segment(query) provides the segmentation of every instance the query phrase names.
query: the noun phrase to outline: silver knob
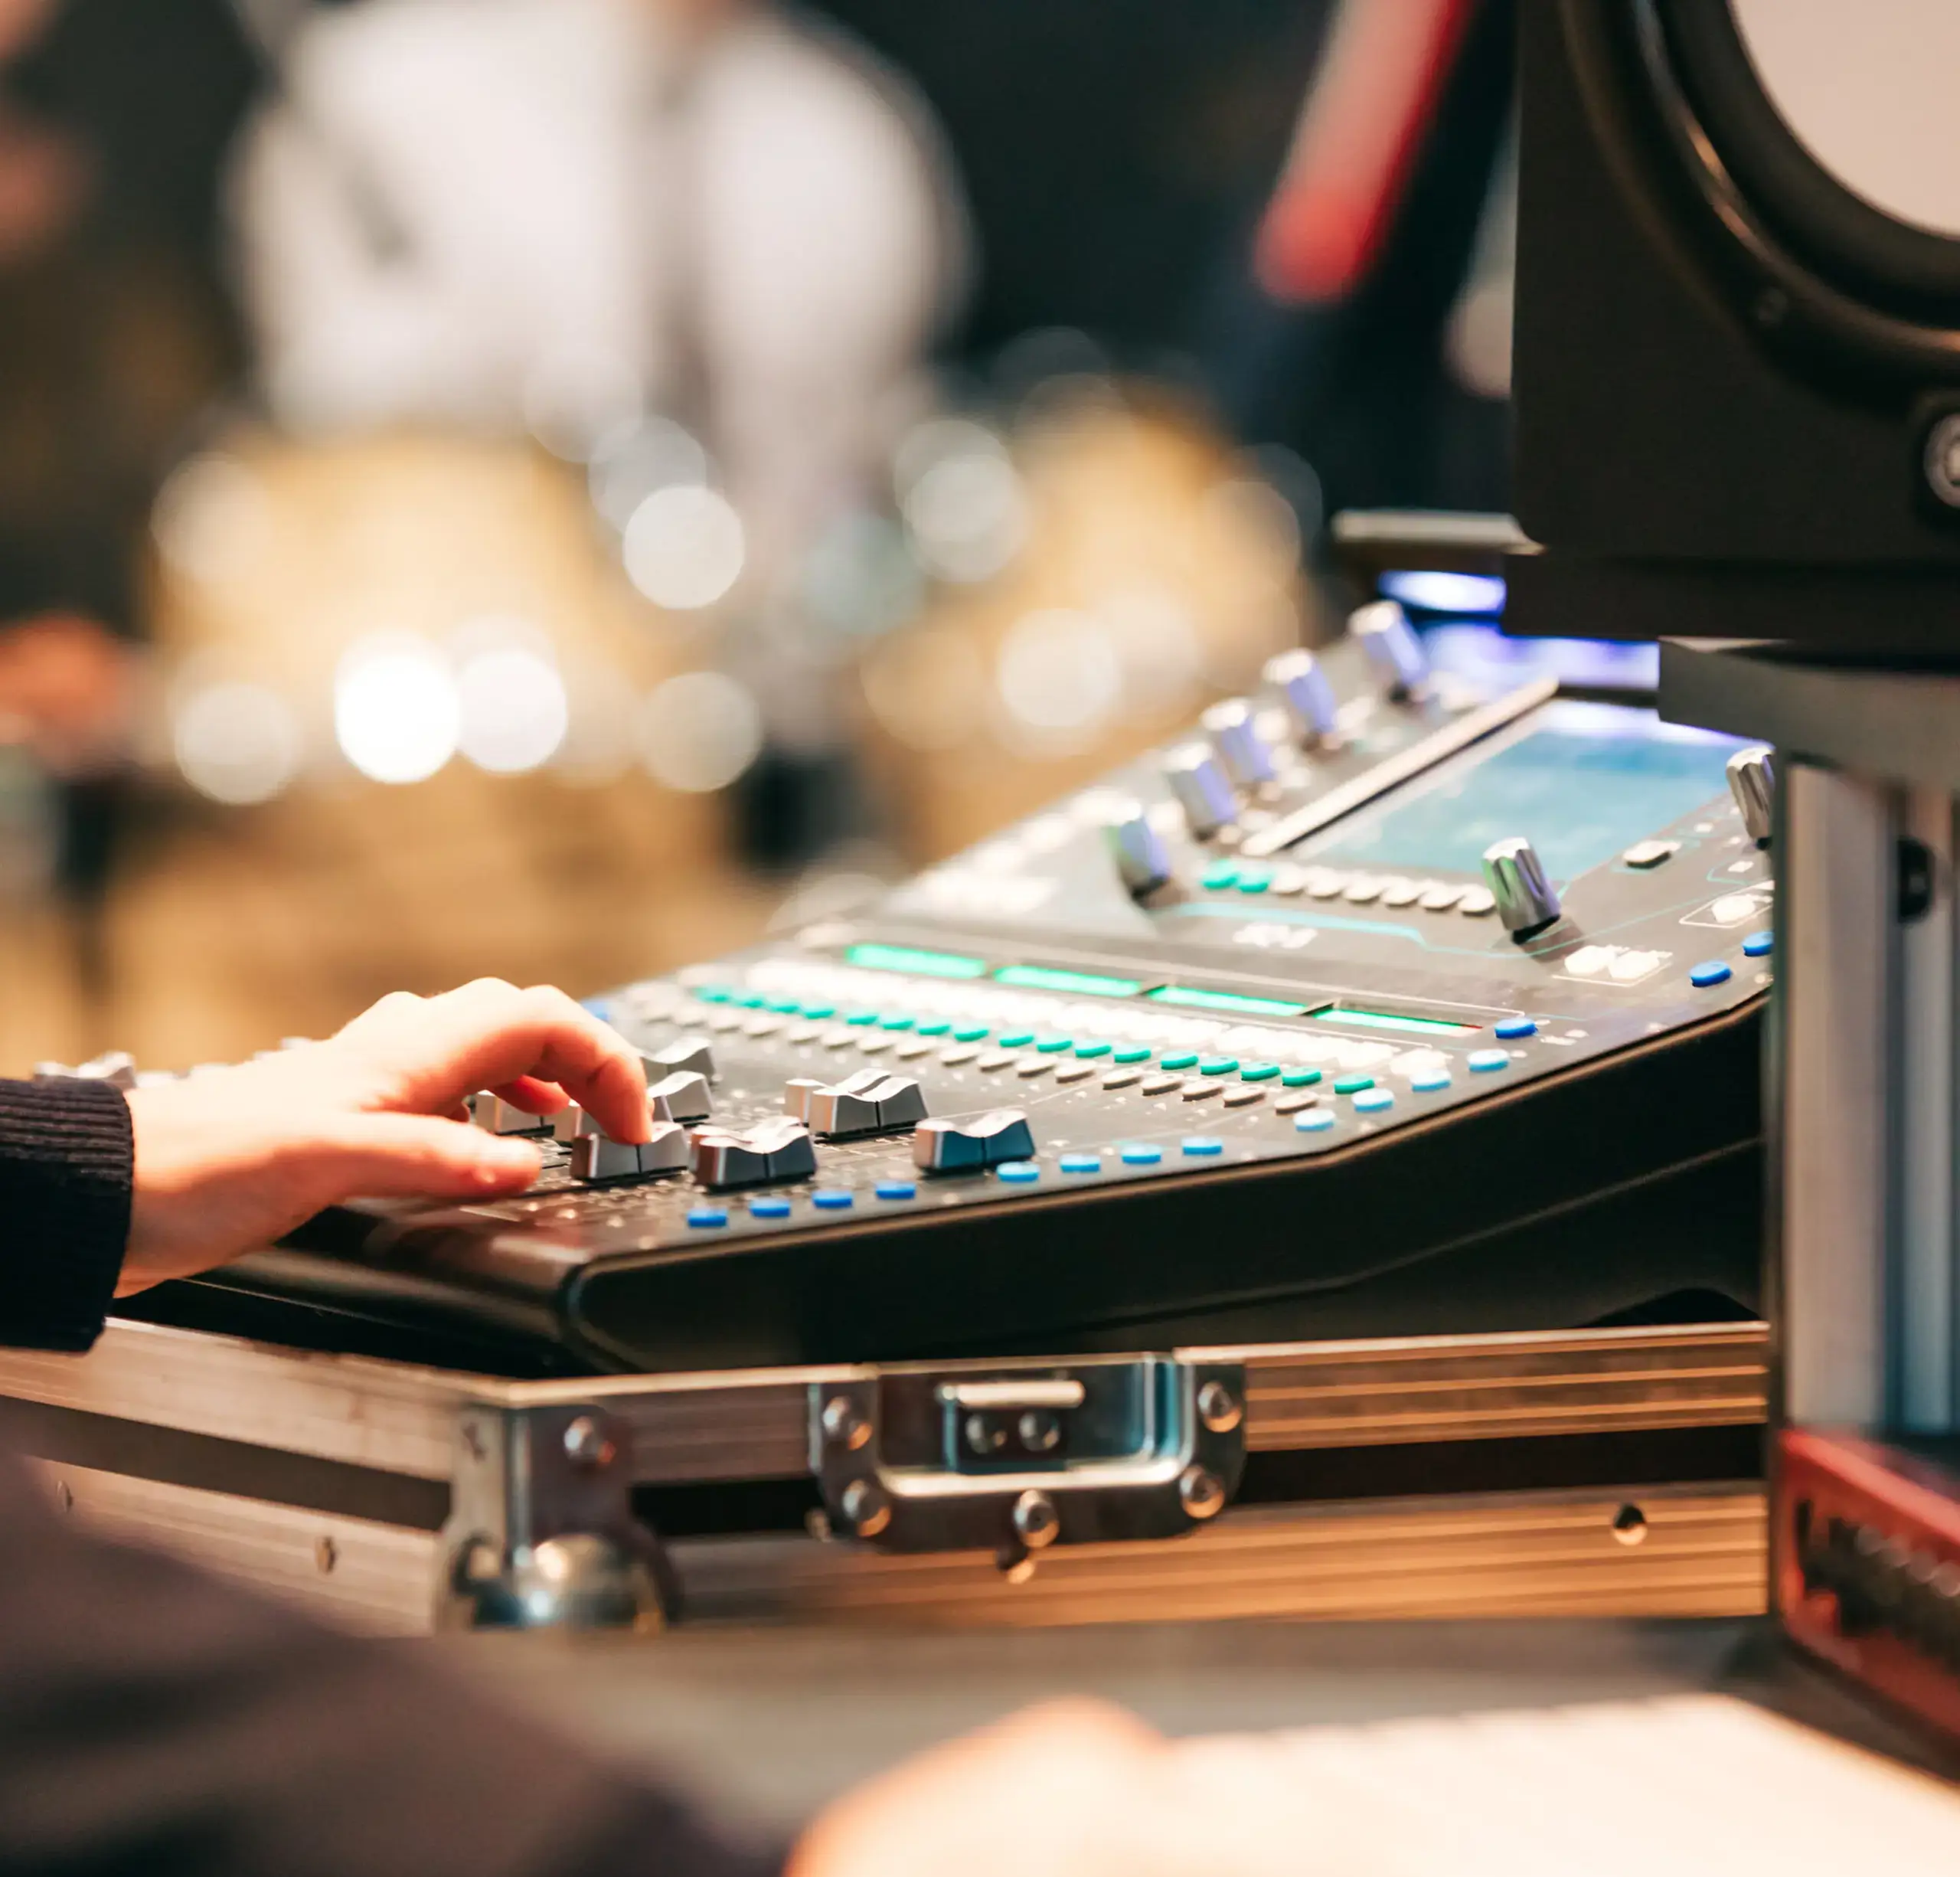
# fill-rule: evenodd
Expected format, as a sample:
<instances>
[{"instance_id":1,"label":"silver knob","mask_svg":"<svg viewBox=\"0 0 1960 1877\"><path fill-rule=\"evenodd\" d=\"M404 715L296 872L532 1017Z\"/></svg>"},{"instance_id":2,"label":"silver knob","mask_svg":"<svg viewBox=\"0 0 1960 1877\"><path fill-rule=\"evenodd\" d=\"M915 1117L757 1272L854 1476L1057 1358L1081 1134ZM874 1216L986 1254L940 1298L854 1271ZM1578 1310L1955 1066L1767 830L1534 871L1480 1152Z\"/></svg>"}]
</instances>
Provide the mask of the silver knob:
<instances>
[{"instance_id":1,"label":"silver knob","mask_svg":"<svg viewBox=\"0 0 1960 1877\"><path fill-rule=\"evenodd\" d=\"M489 1092L483 1091L472 1097L469 1103L472 1119L475 1126L497 1135L542 1134L553 1130L552 1119L533 1114Z\"/></svg>"},{"instance_id":2,"label":"silver knob","mask_svg":"<svg viewBox=\"0 0 1960 1877\"><path fill-rule=\"evenodd\" d=\"M873 1068L861 1071L833 1085L817 1087L804 1097L803 1120L812 1132L827 1139L893 1131L914 1127L926 1118L926 1109L923 1091L916 1080Z\"/></svg>"},{"instance_id":3,"label":"silver knob","mask_svg":"<svg viewBox=\"0 0 1960 1877\"><path fill-rule=\"evenodd\" d=\"M1333 734L1338 728L1339 705L1331 684L1313 653L1303 649L1280 654L1267 662L1263 672L1265 682L1280 696L1296 736L1303 744L1313 744Z\"/></svg>"},{"instance_id":4,"label":"silver knob","mask_svg":"<svg viewBox=\"0 0 1960 1877\"><path fill-rule=\"evenodd\" d=\"M1031 1131L1024 1112L1004 1108L973 1117L923 1120L913 1134L913 1158L921 1169L936 1172L975 1171L1004 1162L1028 1159L1034 1151Z\"/></svg>"},{"instance_id":5,"label":"silver knob","mask_svg":"<svg viewBox=\"0 0 1960 1877\"><path fill-rule=\"evenodd\" d=\"M683 1070L676 1071L648 1084L648 1098L650 1111L655 1120L684 1122L705 1120L712 1110L707 1080L699 1072Z\"/></svg>"},{"instance_id":6,"label":"silver knob","mask_svg":"<svg viewBox=\"0 0 1960 1877\"><path fill-rule=\"evenodd\" d=\"M1106 823L1104 832L1106 843L1123 886L1132 898L1141 898L1168 883L1173 872L1168 848L1140 803L1129 802Z\"/></svg>"},{"instance_id":7,"label":"silver knob","mask_svg":"<svg viewBox=\"0 0 1960 1877\"><path fill-rule=\"evenodd\" d=\"M1254 708L1246 699L1224 700L1204 711L1200 721L1230 779L1240 787L1251 790L1272 780L1275 773L1271 752L1258 730Z\"/></svg>"},{"instance_id":8,"label":"silver knob","mask_svg":"<svg viewBox=\"0 0 1960 1877\"><path fill-rule=\"evenodd\" d=\"M1209 745L1192 743L1172 750L1165 760L1164 770L1166 782L1181 807L1193 836L1203 840L1233 822L1236 812L1236 799L1224 770Z\"/></svg>"},{"instance_id":9,"label":"silver knob","mask_svg":"<svg viewBox=\"0 0 1960 1877\"><path fill-rule=\"evenodd\" d=\"M810 1177L815 1171L815 1148L808 1128L790 1116L769 1118L745 1130L701 1129L692 1136L692 1165L696 1179L712 1189Z\"/></svg>"},{"instance_id":10,"label":"silver knob","mask_svg":"<svg viewBox=\"0 0 1960 1877\"><path fill-rule=\"evenodd\" d=\"M1519 939L1527 937L1557 921L1562 912L1561 903L1531 842L1525 837L1511 837L1496 842L1485 851L1482 861L1482 871L1504 926Z\"/></svg>"},{"instance_id":11,"label":"silver knob","mask_svg":"<svg viewBox=\"0 0 1960 1877\"><path fill-rule=\"evenodd\" d=\"M1749 836L1759 846L1767 845L1772 835L1775 781L1774 754L1769 746L1757 745L1735 752L1726 762L1726 773L1730 790Z\"/></svg>"},{"instance_id":12,"label":"silver knob","mask_svg":"<svg viewBox=\"0 0 1960 1877\"><path fill-rule=\"evenodd\" d=\"M696 1074L711 1081L719 1079L710 1046L706 1038L690 1035L675 1040L651 1052L642 1052L642 1061L648 1083L655 1082L677 1071Z\"/></svg>"},{"instance_id":13,"label":"silver knob","mask_svg":"<svg viewBox=\"0 0 1960 1877\"><path fill-rule=\"evenodd\" d=\"M571 1143L570 1168L573 1178L584 1183L683 1171L690 1164L691 1146L686 1130L676 1123L655 1121L652 1127L652 1138L646 1143L622 1143L596 1131L580 1136Z\"/></svg>"},{"instance_id":14,"label":"silver knob","mask_svg":"<svg viewBox=\"0 0 1960 1877\"><path fill-rule=\"evenodd\" d=\"M1390 696L1404 699L1419 695L1426 689L1429 676L1428 659L1400 603L1385 599L1361 607L1350 616L1349 629Z\"/></svg>"},{"instance_id":15,"label":"silver knob","mask_svg":"<svg viewBox=\"0 0 1960 1877\"><path fill-rule=\"evenodd\" d=\"M551 1133L555 1140L567 1145L584 1137L599 1135L601 1132L596 1120L577 1103L570 1103L550 1118Z\"/></svg>"}]
</instances>

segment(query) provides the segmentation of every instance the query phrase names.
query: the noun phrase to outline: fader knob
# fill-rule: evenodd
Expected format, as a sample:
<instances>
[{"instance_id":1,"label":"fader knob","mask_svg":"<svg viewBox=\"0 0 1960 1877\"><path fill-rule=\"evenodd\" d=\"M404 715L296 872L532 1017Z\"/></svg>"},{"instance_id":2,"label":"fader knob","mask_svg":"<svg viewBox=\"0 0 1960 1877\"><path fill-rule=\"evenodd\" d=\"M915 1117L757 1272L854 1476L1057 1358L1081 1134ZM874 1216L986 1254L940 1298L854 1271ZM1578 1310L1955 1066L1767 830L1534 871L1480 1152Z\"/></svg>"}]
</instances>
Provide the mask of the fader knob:
<instances>
[{"instance_id":1,"label":"fader knob","mask_svg":"<svg viewBox=\"0 0 1960 1877\"><path fill-rule=\"evenodd\" d=\"M1726 772L1730 790L1749 836L1759 846L1766 845L1771 839L1775 780L1773 752L1769 746L1757 745L1737 751L1727 760Z\"/></svg>"},{"instance_id":2,"label":"fader knob","mask_svg":"<svg viewBox=\"0 0 1960 1877\"><path fill-rule=\"evenodd\" d=\"M1032 1133L1024 1112L1002 1108L973 1117L930 1119L921 1122L913 1133L913 1158L920 1169L937 1172L974 1172L1004 1162L1028 1159L1034 1151Z\"/></svg>"},{"instance_id":3,"label":"fader knob","mask_svg":"<svg viewBox=\"0 0 1960 1877\"><path fill-rule=\"evenodd\" d=\"M816 1087L805 1096L803 1118L812 1132L828 1139L893 1131L915 1126L926 1118L926 1107L923 1092L916 1080L875 1069L862 1070L835 1084Z\"/></svg>"},{"instance_id":4,"label":"fader knob","mask_svg":"<svg viewBox=\"0 0 1960 1877\"><path fill-rule=\"evenodd\" d=\"M1191 834L1203 840L1233 822L1236 811L1236 796L1225 772L1210 746L1191 743L1173 750L1165 760L1164 772L1168 785L1183 809Z\"/></svg>"},{"instance_id":5,"label":"fader knob","mask_svg":"<svg viewBox=\"0 0 1960 1877\"><path fill-rule=\"evenodd\" d=\"M1297 739L1303 744L1312 745L1333 734L1338 726L1338 701L1325 672L1312 652L1300 649L1279 655L1267 662L1263 674L1266 682L1281 698Z\"/></svg>"},{"instance_id":6,"label":"fader knob","mask_svg":"<svg viewBox=\"0 0 1960 1877\"><path fill-rule=\"evenodd\" d=\"M1132 898L1142 898L1168 883L1173 872L1168 848L1141 803L1132 801L1126 803L1105 826L1104 839L1122 883Z\"/></svg>"},{"instance_id":7,"label":"fader knob","mask_svg":"<svg viewBox=\"0 0 1960 1877\"><path fill-rule=\"evenodd\" d=\"M1390 696L1404 699L1421 695L1428 686L1429 666L1426 656L1401 607L1394 600L1382 600L1358 608L1350 617L1349 629Z\"/></svg>"},{"instance_id":8,"label":"fader knob","mask_svg":"<svg viewBox=\"0 0 1960 1877\"><path fill-rule=\"evenodd\" d=\"M1246 699L1224 700L1206 709L1200 720L1230 778L1241 788L1253 789L1272 780L1275 773L1271 752L1258 730L1254 709Z\"/></svg>"},{"instance_id":9,"label":"fader knob","mask_svg":"<svg viewBox=\"0 0 1960 1877\"><path fill-rule=\"evenodd\" d=\"M1524 837L1511 837L1493 844L1483 855L1482 871L1503 924L1519 940L1530 937L1557 921L1562 912L1561 903L1531 842Z\"/></svg>"},{"instance_id":10,"label":"fader knob","mask_svg":"<svg viewBox=\"0 0 1960 1877\"><path fill-rule=\"evenodd\" d=\"M692 1164L695 1177L704 1187L719 1189L810 1177L815 1170L815 1147L808 1129L792 1117L782 1116L766 1120L746 1130L701 1129L692 1136Z\"/></svg>"},{"instance_id":11,"label":"fader knob","mask_svg":"<svg viewBox=\"0 0 1960 1877\"><path fill-rule=\"evenodd\" d=\"M673 1072L684 1071L697 1074L712 1082L718 1077L710 1043L699 1036L684 1036L668 1043L652 1051L642 1053L642 1065L649 1083L657 1082Z\"/></svg>"},{"instance_id":12,"label":"fader knob","mask_svg":"<svg viewBox=\"0 0 1960 1877\"><path fill-rule=\"evenodd\" d=\"M650 1140L645 1143L622 1143L597 1132L581 1134L571 1143L570 1169L574 1178L584 1183L681 1171L690 1164L690 1144L686 1130L677 1123L655 1121Z\"/></svg>"},{"instance_id":13,"label":"fader knob","mask_svg":"<svg viewBox=\"0 0 1960 1877\"><path fill-rule=\"evenodd\" d=\"M648 1091L648 1108L655 1120L684 1122L704 1120L710 1113L712 1106L708 1084L704 1076L693 1071L678 1071L650 1084Z\"/></svg>"}]
</instances>

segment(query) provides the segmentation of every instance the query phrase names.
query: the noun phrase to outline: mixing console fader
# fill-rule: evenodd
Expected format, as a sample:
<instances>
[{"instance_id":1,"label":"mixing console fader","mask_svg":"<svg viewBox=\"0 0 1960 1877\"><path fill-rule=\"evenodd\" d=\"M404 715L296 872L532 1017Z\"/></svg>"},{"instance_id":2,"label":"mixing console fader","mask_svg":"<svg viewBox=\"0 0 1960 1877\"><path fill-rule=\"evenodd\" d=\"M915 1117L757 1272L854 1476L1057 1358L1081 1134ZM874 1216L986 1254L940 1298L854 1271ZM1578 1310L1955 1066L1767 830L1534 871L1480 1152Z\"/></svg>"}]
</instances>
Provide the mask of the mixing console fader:
<instances>
[{"instance_id":1,"label":"mixing console fader","mask_svg":"<svg viewBox=\"0 0 1960 1877\"><path fill-rule=\"evenodd\" d=\"M577 1113L557 1117L539 1186L511 1201L435 1212L377 1205L334 1213L211 1284L383 1320L550 1341L583 1362L648 1366L1073 1349L1153 1342L1558 1326L1671 1308L1756 1305L1760 1187L1758 1018L1772 961L1768 757L1626 705L1576 699L1546 679L1494 695L1431 672L1400 612L1381 602L1329 651L1276 659L1256 695L1212 707L1187 737L910 881L868 913L615 992L595 1004L647 1057L656 1122L650 1146L607 1143ZM534 1125L485 1100L482 1125Z\"/></svg>"}]
</instances>

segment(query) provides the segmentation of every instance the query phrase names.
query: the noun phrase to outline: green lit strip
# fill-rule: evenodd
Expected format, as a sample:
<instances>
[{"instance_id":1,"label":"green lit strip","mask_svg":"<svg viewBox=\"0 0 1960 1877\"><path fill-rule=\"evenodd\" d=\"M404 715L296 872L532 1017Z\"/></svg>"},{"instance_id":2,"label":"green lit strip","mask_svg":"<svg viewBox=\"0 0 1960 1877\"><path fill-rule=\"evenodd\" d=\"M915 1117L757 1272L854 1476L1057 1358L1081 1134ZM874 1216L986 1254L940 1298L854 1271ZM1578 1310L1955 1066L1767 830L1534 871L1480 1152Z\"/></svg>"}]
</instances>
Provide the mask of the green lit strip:
<instances>
[{"instance_id":1,"label":"green lit strip","mask_svg":"<svg viewBox=\"0 0 1960 1877\"><path fill-rule=\"evenodd\" d=\"M983 976L987 970L984 960L928 950L872 943L861 943L850 947L844 955L850 964L868 969L947 979L969 979Z\"/></svg>"},{"instance_id":2,"label":"green lit strip","mask_svg":"<svg viewBox=\"0 0 1960 1877\"><path fill-rule=\"evenodd\" d=\"M1149 1001L1179 1006L1271 1017L1296 1017L1305 1014L1307 1007L1297 1003L1178 986L1165 986L1147 993Z\"/></svg>"},{"instance_id":3,"label":"green lit strip","mask_svg":"<svg viewBox=\"0 0 1960 1877\"><path fill-rule=\"evenodd\" d=\"M1312 1012L1316 1021L1406 1033L1459 1037L1478 1034L1479 1027L1444 1020L1410 1016L1365 1010L1335 1008Z\"/></svg>"},{"instance_id":4,"label":"green lit strip","mask_svg":"<svg viewBox=\"0 0 1960 1877\"><path fill-rule=\"evenodd\" d=\"M1144 986L1138 981L1038 966L1020 965L1001 968L992 974L995 982L1008 986L1110 998L1130 998L1140 995Z\"/></svg>"}]
</instances>

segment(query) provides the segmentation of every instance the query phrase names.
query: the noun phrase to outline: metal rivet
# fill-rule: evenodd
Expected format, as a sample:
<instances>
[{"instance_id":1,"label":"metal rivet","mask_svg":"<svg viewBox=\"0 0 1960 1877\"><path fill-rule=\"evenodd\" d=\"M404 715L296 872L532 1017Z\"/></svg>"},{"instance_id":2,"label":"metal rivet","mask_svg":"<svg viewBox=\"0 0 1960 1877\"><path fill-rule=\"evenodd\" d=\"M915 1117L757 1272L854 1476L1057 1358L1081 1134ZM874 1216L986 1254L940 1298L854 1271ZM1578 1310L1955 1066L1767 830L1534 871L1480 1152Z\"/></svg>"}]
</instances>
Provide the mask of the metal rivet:
<instances>
[{"instance_id":1,"label":"metal rivet","mask_svg":"<svg viewBox=\"0 0 1960 1877\"><path fill-rule=\"evenodd\" d=\"M1195 1466L1187 1468L1179 1480L1180 1501L1187 1515L1196 1520L1209 1519L1223 1509L1227 1499L1223 1482L1207 1470Z\"/></svg>"},{"instance_id":2,"label":"metal rivet","mask_svg":"<svg viewBox=\"0 0 1960 1877\"><path fill-rule=\"evenodd\" d=\"M338 1563L338 1550L334 1539L329 1535L322 1535L316 1540L314 1548L314 1557L317 1570L322 1575L331 1575Z\"/></svg>"},{"instance_id":3,"label":"metal rivet","mask_svg":"<svg viewBox=\"0 0 1960 1877\"><path fill-rule=\"evenodd\" d=\"M842 1494L840 1509L858 1536L868 1539L877 1535L890 1525L892 1514L890 1503L884 1492L871 1481L860 1480L852 1481Z\"/></svg>"},{"instance_id":4,"label":"metal rivet","mask_svg":"<svg viewBox=\"0 0 1960 1877\"><path fill-rule=\"evenodd\" d=\"M1041 1549L1053 1543L1060 1534L1059 1512L1047 1493L1032 1488L1022 1493L1014 1504L1011 1519L1017 1536L1031 1550Z\"/></svg>"},{"instance_id":5,"label":"metal rivet","mask_svg":"<svg viewBox=\"0 0 1960 1877\"><path fill-rule=\"evenodd\" d=\"M1204 1426L1212 1432L1222 1434L1231 1431L1240 1425L1244 1414L1242 1405L1226 1383L1215 1378L1204 1382L1196 1397L1198 1413Z\"/></svg>"},{"instance_id":6,"label":"metal rivet","mask_svg":"<svg viewBox=\"0 0 1960 1877\"><path fill-rule=\"evenodd\" d=\"M853 1452L862 1449L871 1438L871 1429L868 1420L859 1413L848 1398L841 1395L832 1397L825 1404L822 1414L822 1427L828 1440Z\"/></svg>"},{"instance_id":7,"label":"metal rivet","mask_svg":"<svg viewBox=\"0 0 1960 1877\"><path fill-rule=\"evenodd\" d=\"M1612 1529L1615 1539L1624 1546L1632 1547L1642 1543L1648 1534L1648 1522L1641 1507L1628 1503L1621 1506L1612 1521Z\"/></svg>"},{"instance_id":8,"label":"metal rivet","mask_svg":"<svg viewBox=\"0 0 1960 1877\"><path fill-rule=\"evenodd\" d=\"M568 1424L563 1436L564 1450L569 1463L581 1470L596 1471L610 1464L616 1455L615 1446L596 1419L588 1415L580 1415Z\"/></svg>"}]
</instances>

